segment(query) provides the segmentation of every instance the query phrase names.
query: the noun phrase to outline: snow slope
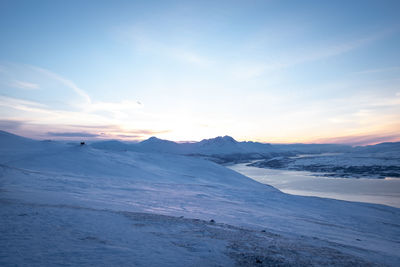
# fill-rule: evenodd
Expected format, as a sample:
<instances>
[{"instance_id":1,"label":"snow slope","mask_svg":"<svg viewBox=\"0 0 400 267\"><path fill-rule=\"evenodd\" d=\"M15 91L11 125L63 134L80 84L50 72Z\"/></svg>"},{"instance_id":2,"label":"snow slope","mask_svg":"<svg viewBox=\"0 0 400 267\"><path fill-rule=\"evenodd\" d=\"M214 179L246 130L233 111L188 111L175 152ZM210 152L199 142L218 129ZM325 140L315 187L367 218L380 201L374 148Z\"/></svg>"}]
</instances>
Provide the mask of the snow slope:
<instances>
[{"instance_id":1,"label":"snow slope","mask_svg":"<svg viewBox=\"0 0 400 267\"><path fill-rule=\"evenodd\" d=\"M264 185L217 164L202 159L171 154L100 150L86 145L34 141L8 134L1 133L0 152L0 219L0 266L27 265L33 266L56 265L68 261L72 265L114 265L187 266L189 262L202 266L211 266L292 264L343 265L385 264L395 266L400 264L400 224L400 210L386 206L310 197L287 195L270 186Z\"/></svg>"}]
</instances>

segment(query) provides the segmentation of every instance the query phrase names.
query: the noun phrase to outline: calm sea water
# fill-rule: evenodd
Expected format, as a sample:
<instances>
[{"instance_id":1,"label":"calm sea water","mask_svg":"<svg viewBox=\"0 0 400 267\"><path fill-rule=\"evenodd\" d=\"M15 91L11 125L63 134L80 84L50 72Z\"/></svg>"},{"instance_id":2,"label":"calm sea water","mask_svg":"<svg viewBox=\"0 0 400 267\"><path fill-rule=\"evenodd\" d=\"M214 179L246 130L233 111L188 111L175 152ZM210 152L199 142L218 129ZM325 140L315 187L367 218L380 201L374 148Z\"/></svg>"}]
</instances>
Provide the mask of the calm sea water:
<instances>
[{"instance_id":1,"label":"calm sea water","mask_svg":"<svg viewBox=\"0 0 400 267\"><path fill-rule=\"evenodd\" d=\"M337 199L343 200L383 204L395 207L400 208L400 178L372 179L363 178L359 179L349 178L332 178L312 176L312 173L304 171L293 171L269 169L246 166L246 164L235 164L228 167L259 182L271 185L286 193L297 195L310 196L314 196Z\"/></svg>"}]
</instances>

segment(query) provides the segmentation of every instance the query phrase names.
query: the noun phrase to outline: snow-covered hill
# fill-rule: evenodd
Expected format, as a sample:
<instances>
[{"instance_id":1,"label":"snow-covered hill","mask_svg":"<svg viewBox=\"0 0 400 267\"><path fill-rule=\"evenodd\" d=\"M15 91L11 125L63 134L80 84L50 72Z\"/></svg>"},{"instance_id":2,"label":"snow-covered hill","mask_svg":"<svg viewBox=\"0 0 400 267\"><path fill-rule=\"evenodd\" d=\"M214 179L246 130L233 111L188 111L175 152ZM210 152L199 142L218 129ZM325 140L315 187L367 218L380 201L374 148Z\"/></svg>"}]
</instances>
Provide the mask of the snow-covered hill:
<instances>
[{"instance_id":1,"label":"snow-covered hill","mask_svg":"<svg viewBox=\"0 0 400 267\"><path fill-rule=\"evenodd\" d=\"M193 263L200 266L263 265L354 265L385 264L395 266L400 264L400 225L400 210L382 205L348 202L321 198L287 195L272 187L257 182L222 166L200 158L171 154L99 149L86 145L33 141L2 132L0 139L0 219L0 266L21 265L39 266L66 264L77 265L186 266Z\"/></svg>"}]
</instances>

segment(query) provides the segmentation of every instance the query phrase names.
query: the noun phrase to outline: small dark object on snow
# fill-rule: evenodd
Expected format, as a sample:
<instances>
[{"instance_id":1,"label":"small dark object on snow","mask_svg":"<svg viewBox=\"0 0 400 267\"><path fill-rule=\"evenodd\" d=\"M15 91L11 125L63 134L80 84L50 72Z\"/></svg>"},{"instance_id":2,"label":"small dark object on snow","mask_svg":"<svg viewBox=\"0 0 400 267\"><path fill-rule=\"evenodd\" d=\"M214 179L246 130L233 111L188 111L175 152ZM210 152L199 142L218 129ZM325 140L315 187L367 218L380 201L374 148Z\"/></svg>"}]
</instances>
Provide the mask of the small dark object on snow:
<instances>
[{"instance_id":1,"label":"small dark object on snow","mask_svg":"<svg viewBox=\"0 0 400 267\"><path fill-rule=\"evenodd\" d=\"M266 232L266 230L261 230L261 232Z\"/></svg>"},{"instance_id":2,"label":"small dark object on snow","mask_svg":"<svg viewBox=\"0 0 400 267\"><path fill-rule=\"evenodd\" d=\"M261 260L257 259L256 258L256 263L261 264L263 262Z\"/></svg>"},{"instance_id":3,"label":"small dark object on snow","mask_svg":"<svg viewBox=\"0 0 400 267\"><path fill-rule=\"evenodd\" d=\"M211 218L210 223L215 223L215 221L216 220L212 219Z\"/></svg>"},{"instance_id":4,"label":"small dark object on snow","mask_svg":"<svg viewBox=\"0 0 400 267\"><path fill-rule=\"evenodd\" d=\"M82 146L85 145L85 142L80 142L81 147Z\"/></svg>"}]
</instances>

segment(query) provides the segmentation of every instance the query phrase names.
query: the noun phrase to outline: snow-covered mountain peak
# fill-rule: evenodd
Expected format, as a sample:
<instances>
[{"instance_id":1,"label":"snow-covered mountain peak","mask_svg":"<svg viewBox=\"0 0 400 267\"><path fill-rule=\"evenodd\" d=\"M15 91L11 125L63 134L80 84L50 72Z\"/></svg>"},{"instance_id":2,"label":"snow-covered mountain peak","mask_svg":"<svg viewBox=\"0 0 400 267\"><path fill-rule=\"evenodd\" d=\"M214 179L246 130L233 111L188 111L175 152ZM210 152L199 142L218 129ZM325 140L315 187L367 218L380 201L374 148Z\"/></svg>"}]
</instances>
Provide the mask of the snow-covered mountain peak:
<instances>
[{"instance_id":1,"label":"snow-covered mountain peak","mask_svg":"<svg viewBox=\"0 0 400 267\"><path fill-rule=\"evenodd\" d=\"M236 144L238 143L235 139L231 137L226 135L227 136L219 136L214 138L208 139L204 139L199 143L206 144Z\"/></svg>"},{"instance_id":2,"label":"snow-covered mountain peak","mask_svg":"<svg viewBox=\"0 0 400 267\"><path fill-rule=\"evenodd\" d=\"M154 136L153 136L139 143L144 144L155 144L164 143L168 143L172 142L172 141L161 139Z\"/></svg>"},{"instance_id":3,"label":"snow-covered mountain peak","mask_svg":"<svg viewBox=\"0 0 400 267\"><path fill-rule=\"evenodd\" d=\"M143 141L155 142L154 141L162 140L154 136L151 136L151 137Z\"/></svg>"}]
</instances>

